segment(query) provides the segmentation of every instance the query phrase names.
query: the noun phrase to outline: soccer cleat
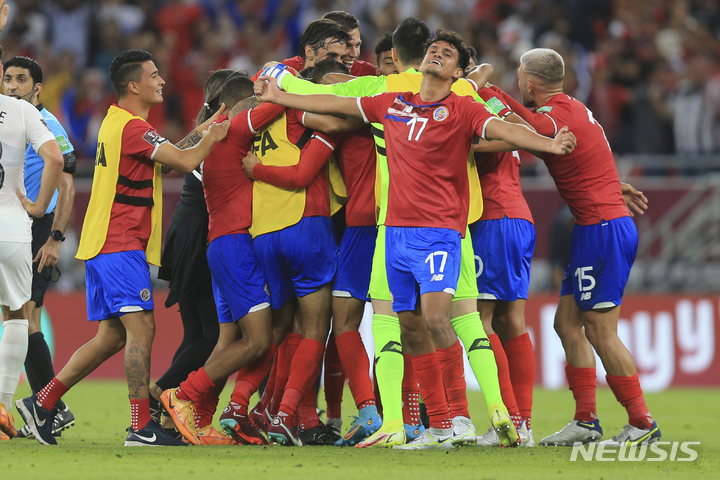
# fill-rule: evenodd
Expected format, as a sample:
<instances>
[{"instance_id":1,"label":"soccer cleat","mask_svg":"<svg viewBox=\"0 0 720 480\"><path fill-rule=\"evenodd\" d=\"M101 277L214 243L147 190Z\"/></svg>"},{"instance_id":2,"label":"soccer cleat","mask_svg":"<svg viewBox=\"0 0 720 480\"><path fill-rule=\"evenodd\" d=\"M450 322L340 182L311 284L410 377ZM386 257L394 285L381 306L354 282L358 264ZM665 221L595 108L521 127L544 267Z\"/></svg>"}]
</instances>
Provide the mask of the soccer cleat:
<instances>
[{"instance_id":1,"label":"soccer cleat","mask_svg":"<svg viewBox=\"0 0 720 480\"><path fill-rule=\"evenodd\" d=\"M598 442L602 437L603 431L597 418L596 420L589 422L574 420L569 423L561 430L551 435L544 438L540 441L540 446L572 446L576 443L586 444L587 443Z\"/></svg>"},{"instance_id":2,"label":"soccer cleat","mask_svg":"<svg viewBox=\"0 0 720 480\"><path fill-rule=\"evenodd\" d=\"M248 416L257 429L261 430L267 434L268 428L268 423L265 417L263 410L259 409L258 404L249 412Z\"/></svg>"},{"instance_id":3,"label":"soccer cleat","mask_svg":"<svg viewBox=\"0 0 720 480\"><path fill-rule=\"evenodd\" d=\"M418 450L441 449L453 449L455 448L452 443L452 435L441 435L437 432L433 433L432 430L436 430L438 429L428 428L420 436L411 442L401 445L394 446L393 449L402 450Z\"/></svg>"},{"instance_id":4,"label":"soccer cleat","mask_svg":"<svg viewBox=\"0 0 720 480\"><path fill-rule=\"evenodd\" d=\"M371 405L360 409L359 416L355 417L349 428L347 433L337 441L336 446L351 446L356 444L379 430L382 425L382 419L378 413L375 405Z\"/></svg>"},{"instance_id":5,"label":"soccer cleat","mask_svg":"<svg viewBox=\"0 0 720 480\"><path fill-rule=\"evenodd\" d=\"M268 445L267 441L258 428L251 420L247 414L241 413L241 405L231 401L224 410L220 420L220 424L223 430L240 444L249 445Z\"/></svg>"},{"instance_id":6,"label":"soccer cleat","mask_svg":"<svg viewBox=\"0 0 720 480\"><path fill-rule=\"evenodd\" d=\"M470 418L462 416L457 416L452 419L453 433L452 441L453 445L474 445L477 440L477 434L474 426Z\"/></svg>"},{"instance_id":7,"label":"soccer cleat","mask_svg":"<svg viewBox=\"0 0 720 480\"><path fill-rule=\"evenodd\" d=\"M171 418L177 429L188 441L194 445L200 445L200 440L195 427L195 411L193 402L181 400L177 398L177 388L165 390L161 396L161 401L167 413Z\"/></svg>"},{"instance_id":8,"label":"soccer cleat","mask_svg":"<svg viewBox=\"0 0 720 480\"><path fill-rule=\"evenodd\" d=\"M52 428L52 434L58 438L60 436L62 431L71 427L75 425L75 417L66 404L64 409L58 411L53 421Z\"/></svg>"},{"instance_id":9,"label":"soccer cleat","mask_svg":"<svg viewBox=\"0 0 720 480\"><path fill-rule=\"evenodd\" d=\"M294 419L290 417L284 412L281 412L273 418L268 430L269 439L274 442L287 446L302 446L302 442L298 437L297 428L294 424Z\"/></svg>"},{"instance_id":10,"label":"soccer cleat","mask_svg":"<svg viewBox=\"0 0 720 480\"><path fill-rule=\"evenodd\" d=\"M424 425L421 422L418 426L413 426L408 424L404 424L406 441L412 441L419 437L426 429Z\"/></svg>"},{"instance_id":11,"label":"soccer cleat","mask_svg":"<svg viewBox=\"0 0 720 480\"><path fill-rule=\"evenodd\" d=\"M601 445L616 446L625 446L630 447L645 444L649 444L657 442L661 437L661 432L655 421L653 423L650 429L641 429L628 424L624 426L620 433L608 440L600 442Z\"/></svg>"},{"instance_id":12,"label":"soccer cleat","mask_svg":"<svg viewBox=\"0 0 720 480\"><path fill-rule=\"evenodd\" d=\"M490 427L486 433L477 437L477 446L494 447L500 447L500 444L497 433L493 427ZM535 445L532 430L531 428L527 429L527 421L524 419L520 427L517 431L520 439L520 447L534 447Z\"/></svg>"},{"instance_id":13,"label":"soccer cleat","mask_svg":"<svg viewBox=\"0 0 720 480\"><path fill-rule=\"evenodd\" d=\"M491 420L491 424L497 434L499 443L501 447L515 447L520 445L520 439L517 430L510 417L507 413L500 410L495 410L492 415Z\"/></svg>"},{"instance_id":14,"label":"soccer cleat","mask_svg":"<svg viewBox=\"0 0 720 480\"><path fill-rule=\"evenodd\" d=\"M298 437L303 445L319 446L320 445L336 445L336 442L340 441L343 439L333 431L332 427L329 427L321 423L321 424L315 427L305 430L298 427Z\"/></svg>"},{"instance_id":15,"label":"soccer cleat","mask_svg":"<svg viewBox=\"0 0 720 480\"><path fill-rule=\"evenodd\" d=\"M131 427L127 429L128 433L124 446L128 447L145 446L153 447L160 446L186 446L186 443L168 435L165 431L155 420L151 420L146 426L136 432Z\"/></svg>"},{"instance_id":16,"label":"soccer cleat","mask_svg":"<svg viewBox=\"0 0 720 480\"><path fill-rule=\"evenodd\" d=\"M18 411L34 436L39 443L46 445L56 445L57 443L52 433L52 425L57 412L55 407L51 412L37 404L37 395L33 394L32 396L17 400L15 403Z\"/></svg>"},{"instance_id":17,"label":"soccer cleat","mask_svg":"<svg viewBox=\"0 0 720 480\"><path fill-rule=\"evenodd\" d=\"M386 432L379 430L364 440L355 445L356 448L388 448L400 445L404 445L406 442L406 432L404 429L393 432Z\"/></svg>"},{"instance_id":18,"label":"soccer cleat","mask_svg":"<svg viewBox=\"0 0 720 480\"><path fill-rule=\"evenodd\" d=\"M229 436L226 435L213 428L211 424L198 429L196 429L201 445L239 445L239 442Z\"/></svg>"},{"instance_id":19,"label":"soccer cleat","mask_svg":"<svg viewBox=\"0 0 720 480\"><path fill-rule=\"evenodd\" d=\"M14 418L11 411L7 409L4 403L0 403L0 435L3 435L8 438L4 438L0 437L0 440L8 440L17 436L18 432L15 427L14 422Z\"/></svg>"},{"instance_id":20,"label":"soccer cleat","mask_svg":"<svg viewBox=\"0 0 720 480\"><path fill-rule=\"evenodd\" d=\"M327 427L331 428L336 435L341 436L342 436L342 419L340 418L328 418L325 423Z\"/></svg>"}]
</instances>

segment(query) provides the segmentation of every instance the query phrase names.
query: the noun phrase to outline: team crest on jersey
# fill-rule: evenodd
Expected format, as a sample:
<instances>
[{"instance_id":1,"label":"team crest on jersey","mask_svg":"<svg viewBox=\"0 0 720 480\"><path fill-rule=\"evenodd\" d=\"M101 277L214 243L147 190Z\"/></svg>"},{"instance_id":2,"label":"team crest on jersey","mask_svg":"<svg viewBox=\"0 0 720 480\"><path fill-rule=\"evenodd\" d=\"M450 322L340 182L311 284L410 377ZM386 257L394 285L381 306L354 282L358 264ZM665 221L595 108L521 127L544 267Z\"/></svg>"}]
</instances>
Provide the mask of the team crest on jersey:
<instances>
[{"instance_id":1,"label":"team crest on jersey","mask_svg":"<svg viewBox=\"0 0 720 480\"><path fill-rule=\"evenodd\" d=\"M439 122L445 120L449 115L449 110L444 106L442 106L438 108L433 112L433 119Z\"/></svg>"},{"instance_id":2,"label":"team crest on jersey","mask_svg":"<svg viewBox=\"0 0 720 480\"><path fill-rule=\"evenodd\" d=\"M266 283L264 286L264 290L267 295L270 296L271 296L271 291L270 293L269 285Z\"/></svg>"},{"instance_id":3,"label":"team crest on jersey","mask_svg":"<svg viewBox=\"0 0 720 480\"><path fill-rule=\"evenodd\" d=\"M141 300L145 302L149 300L150 300L151 294L150 290L146 288L140 291L140 296Z\"/></svg>"}]
</instances>

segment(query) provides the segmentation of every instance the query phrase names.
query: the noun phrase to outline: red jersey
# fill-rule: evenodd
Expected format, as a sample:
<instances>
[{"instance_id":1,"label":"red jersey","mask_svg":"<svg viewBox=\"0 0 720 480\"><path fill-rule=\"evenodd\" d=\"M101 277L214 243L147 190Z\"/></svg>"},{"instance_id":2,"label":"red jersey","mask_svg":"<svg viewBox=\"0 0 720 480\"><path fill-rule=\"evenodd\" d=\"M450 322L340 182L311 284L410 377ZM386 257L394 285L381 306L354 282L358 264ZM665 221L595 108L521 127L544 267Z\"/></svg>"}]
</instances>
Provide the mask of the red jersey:
<instances>
[{"instance_id":1,"label":"red jersey","mask_svg":"<svg viewBox=\"0 0 720 480\"><path fill-rule=\"evenodd\" d=\"M252 202L253 190L252 181L245 174L242 168L242 160L252 148L253 137L263 127L283 112L284 107L268 103L263 103L257 107L241 113L234 117L226 138L215 145L203 164L203 188L209 215L208 243L221 236L239 233L247 233L252 221Z\"/></svg>"},{"instance_id":2,"label":"red jersey","mask_svg":"<svg viewBox=\"0 0 720 480\"><path fill-rule=\"evenodd\" d=\"M447 228L456 230L464 237L467 225L469 204L469 188L467 170L467 159L472 141L475 136L485 137L485 127L490 120L497 119L486 107L469 97L462 97L452 93L440 101L432 104L425 104L417 93L407 92L401 94L387 93L358 98L358 105L365 121L382 123L385 129L386 146L389 176L388 212L385 224L389 226Z\"/></svg>"},{"instance_id":3,"label":"red jersey","mask_svg":"<svg viewBox=\"0 0 720 480\"><path fill-rule=\"evenodd\" d=\"M375 188L377 156L374 139L369 126L359 130L335 135L338 145L334 153L345 182L348 196L348 201L346 205L346 224L351 227L376 225L375 204Z\"/></svg>"},{"instance_id":4,"label":"red jersey","mask_svg":"<svg viewBox=\"0 0 720 480\"><path fill-rule=\"evenodd\" d=\"M294 166L268 166L259 164L254 167L253 172L255 178L280 188L306 188L306 203L303 217L318 216L330 217L329 183L327 169L323 168L335 148L335 141L328 135L316 132L304 146L301 151L300 161ZM300 139L307 129L302 122L304 112L293 109L286 109L286 119L287 139L295 145Z\"/></svg>"},{"instance_id":5,"label":"red jersey","mask_svg":"<svg viewBox=\"0 0 720 480\"><path fill-rule=\"evenodd\" d=\"M546 164L560 194L566 202L579 225L591 225L629 215L623 198L615 161L601 125L594 119L591 111L583 104L571 96L564 94L555 95L544 105L535 112L530 111L503 92L504 97L512 109L535 128L539 134L553 136L562 126L568 126L578 139L578 145L571 154L558 156L544 153L542 158Z\"/></svg>"},{"instance_id":6,"label":"red jersey","mask_svg":"<svg viewBox=\"0 0 720 480\"><path fill-rule=\"evenodd\" d=\"M123 131L116 194L133 197L152 198L153 192L153 180L155 164L153 158L158 148L168 141L162 137L145 121L133 118L125 126ZM152 206L140 206L114 202L112 206L106 239L100 254L112 253L135 250L146 250L152 227L151 214Z\"/></svg>"},{"instance_id":7,"label":"red jersey","mask_svg":"<svg viewBox=\"0 0 720 480\"><path fill-rule=\"evenodd\" d=\"M474 153L482 190L483 204L483 213L480 221L507 218L523 219L533 223L532 215L521 190L519 167L521 162L517 151L510 152L486 153Z\"/></svg>"},{"instance_id":8,"label":"red jersey","mask_svg":"<svg viewBox=\"0 0 720 480\"><path fill-rule=\"evenodd\" d=\"M366 76L375 76L377 72L375 65L358 59L354 62L350 71L350 74L357 77Z\"/></svg>"}]
</instances>

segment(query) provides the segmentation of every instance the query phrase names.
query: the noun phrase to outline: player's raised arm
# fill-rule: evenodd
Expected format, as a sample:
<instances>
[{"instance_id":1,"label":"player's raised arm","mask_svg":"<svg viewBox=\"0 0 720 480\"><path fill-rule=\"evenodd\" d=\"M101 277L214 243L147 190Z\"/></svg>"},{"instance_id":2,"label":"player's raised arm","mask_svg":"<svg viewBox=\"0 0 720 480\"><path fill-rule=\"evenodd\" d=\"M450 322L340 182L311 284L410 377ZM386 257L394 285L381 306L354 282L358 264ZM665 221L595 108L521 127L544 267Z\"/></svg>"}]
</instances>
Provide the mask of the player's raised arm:
<instances>
[{"instance_id":1,"label":"player's raised arm","mask_svg":"<svg viewBox=\"0 0 720 480\"><path fill-rule=\"evenodd\" d=\"M577 143L573 134L569 131L568 127L563 127L553 139L539 135L523 125L516 124L512 124L498 120L488 122L486 126L485 138L488 140L501 140L512 144L524 149L550 153L557 155L563 155L571 153Z\"/></svg>"},{"instance_id":2,"label":"player's raised arm","mask_svg":"<svg viewBox=\"0 0 720 480\"><path fill-rule=\"evenodd\" d=\"M362 118L362 114L358 106L357 97L343 97L332 95L296 95L281 91L277 86L276 80L272 77L264 76L259 79L255 84L254 93L261 101L274 103L301 110L313 113L343 115Z\"/></svg>"},{"instance_id":3,"label":"player's raised arm","mask_svg":"<svg viewBox=\"0 0 720 480\"><path fill-rule=\"evenodd\" d=\"M227 120L222 123L211 125L202 139L193 147L182 150L174 145L167 143L162 144L158 149L153 159L157 162L170 167L181 173L189 173L199 165L207 156L210 152L214 144L224 139L230 127L230 121Z\"/></svg>"}]
</instances>

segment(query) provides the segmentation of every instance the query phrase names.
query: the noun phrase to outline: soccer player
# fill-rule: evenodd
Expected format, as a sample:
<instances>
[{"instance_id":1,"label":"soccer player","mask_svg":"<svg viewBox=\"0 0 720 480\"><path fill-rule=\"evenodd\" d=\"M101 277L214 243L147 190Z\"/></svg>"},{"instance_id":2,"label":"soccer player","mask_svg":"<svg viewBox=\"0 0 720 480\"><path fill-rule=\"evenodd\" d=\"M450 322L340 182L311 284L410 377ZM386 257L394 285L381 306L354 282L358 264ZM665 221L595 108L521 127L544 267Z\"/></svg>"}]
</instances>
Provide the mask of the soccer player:
<instances>
[{"instance_id":1,"label":"soccer player","mask_svg":"<svg viewBox=\"0 0 720 480\"><path fill-rule=\"evenodd\" d=\"M374 50L376 55L377 68L376 66L377 75L383 75L385 76L398 73L398 71L393 60L392 51L393 46L392 41L393 32L386 32L382 39L377 43Z\"/></svg>"},{"instance_id":2,"label":"soccer player","mask_svg":"<svg viewBox=\"0 0 720 480\"><path fill-rule=\"evenodd\" d=\"M398 319L392 308L385 267L385 238L384 222L386 215L388 181L387 174L386 144L382 123L374 123L372 130L376 143L379 176L376 185L376 199L380 206L378 218L378 238L375 248L369 293L374 308L373 327L376 354L375 365L376 377L383 405L383 428L358 445L362 447L377 446L385 447L405 443L406 438L412 439L420 434L417 383L412 372L412 362L409 354L403 354ZM386 77L363 77L345 83L328 86L313 85L277 70L282 88L294 93L330 93L347 96L373 95L389 91L419 90L423 76L417 71L425 54L424 44L430 39L430 31L423 21L408 17L393 32L393 60L400 74ZM484 393L490 418L497 410L507 417L497 420L505 425L511 423L502 402L494 358L488 344L476 306L478 297L471 237L466 231L462 256L461 275L451 313L453 325L466 349L470 363ZM456 349L447 354L456 360L446 372L446 378L450 385L456 443L475 443L476 433L468 414L461 353ZM468 174L470 194L469 220L473 222L480 218L482 211L482 197L474 159L471 155L468 160ZM474 96L480 102L472 83L462 80L452 84L452 90L458 94ZM513 426L511 438L504 439L508 446L515 443L517 436ZM484 85L484 81L478 79L477 83Z\"/></svg>"},{"instance_id":3,"label":"soccer player","mask_svg":"<svg viewBox=\"0 0 720 480\"><path fill-rule=\"evenodd\" d=\"M299 55L283 60L283 64L293 68L297 71L313 66L315 62L317 62L325 58L329 55L336 55L340 58L344 57L347 52L347 45L353 39L342 26L333 20L325 19L319 19L312 22L306 27L301 36ZM252 81L256 81L262 71L252 77Z\"/></svg>"},{"instance_id":4,"label":"soccer player","mask_svg":"<svg viewBox=\"0 0 720 480\"><path fill-rule=\"evenodd\" d=\"M125 446L182 446L184 442L168 436L149 414L149 376L151 347L155 329L149 263L160 264L162 194L160 163L188 174L201 163L213 145L226 135L230 122L210 127L206 136L193 148L181 150L161 137L146 120L150 109L163 101L162 91L164 83L148 52L131 49L119 55L112 62L109 75L120 99L110 107L100 129L91 197L83 226L77 258L85 260L88 320L98 322L98 334L77 351L62 370L39 393L16 402L18 409L37 440L42 444L53 445L57 443L51 432L56 403L68 390L114 354L125 348L124 364L131 408L131 422Z\"/></svg>"},{"instance_id":5,"label":"soccer player","mask_svg":"<svg viewBox=\"0 0 720 480\"><path fill-rule=\"evenodd\" d=\"M532 113L505 94L506 100L512 109L530 123L539 133L553 134L559 125L569 125L581 141L578 148L569 155L555 157L543 156L558 189L576 219L571 242L571 259L564 278L555 319L555 328L563 344L567 357L566 376L576 402L575 418L560 431L543 439L540 445L572 445L577 442L587 443L601 440L602 432L596 410L596 375L593 348L600 357L607 372L607 381L616 398L627 409L629 421L619 434L605 442L615 445L634 445L659 441L661 434L646 405L633 358L618 336L617 329L623 292L637 249L638 235L624 198L625 193L632 194L627 185L621 185L613 156L601 125L595 120L591 111L578 100L563 93L564 61L558 53L550 49L534 49L523 54L518 71L520 89L524 106L536 109Z\"/></svg>"},{"instance_id":6,"label":"soccer player","mask_svg":"<svg viewBox=\"0 0 720 480\"><path fill-rule=\"evenodd\" d=\"M440 362L454 361L436 354L435 348L447 351L460 344L450 322L450 306L460 273L460 239L466 230L469 206L468 195L467 157L472 139L477 135L484 139L497 139L523 147L559 154L573 150L572 139L565 126L554 140L540 136L525 127L500 121L483 106L470 99L451 94L451 85L462 76L468 60L467 48L456 33L441 33L431 42L420 69L423 76L419 94L405 93L386 93L372 97L346 98L331 95L301 96L281 92L272 77L262 77L254 89L260 99L316 113L348 115L383 124L387 132L387 148L390 185L388 196L386 255L389 287L393 295L393 310L398 312L404 337L413 357L413 364L431 421L430 429L412 443L394 447L404 449L452 448L453 427L444 393ZM426 195L428 186L432 186L433 196ZM420 286L420 299L415 289Z\"/></svg>"},{"instance_id":7,"label":"soccer player","mask_svg":"<svg viewBox=\"0 0 720 480\"><path fill-rule=\"evenodd\" d=\"M350 71L350 75L357 76L376 75L376 69L374 65L359 59L362 43L359 20L353 15L344 11L333 11L325 14L322 18L337 22L348 34L350 38L346 43L347 49L346 53L341 58L342 62Z\"/></svg>"},{"instance_id":8,"label":"soccer player","mask_svg":"<svg viewBox=\"0 0 720 480\"><path fill-rule=\"evenodd\" d=\"M1 177L0 186L0 305L2 309L3 333L0 339L0 441L9 440L17 435L12 414L12 400L20 377L28 346L28 303L31 297L32 269L31 234L32 222L29 215L37 219L44 215L57 187L63 168L63 158L59 145L40 112L28 102L0 95L0 142L3 150L0 162ZM25 187L23 174L28 143L38 154L45 164L37 197L34 202L25 196ZM9 9L2 1L0 11L0 31L4 26ZM2 59L2 50L0 46L0 62Z\"/></svg>"},{"instance_id":9,"label":"soccer player","mask_svg":"<svg viewBox=\"0 0 720 480\"><path fill-rule=\"evenodd\" d=\"M31 58L18 56L12 58L5 63L2 84L3 94L27 101L38 109L61 147L64 161L63 173L46 212L41 218L33 219L33 247L32 252L34 265L31 298L28 306L29 318L28 352L25 362L26 375L35 394L55 376L50 351L41 330L41 315L44 296L59 256L59 252L72 207L75 192L72 174L75 170L75 160L74 149L64 129L55 116L46 109L40 101L40 93L42 89L43 73L39 64ZM26 152L25 173L25 185L28 198L35 201L39 192L44 162L30 144ZM58 404L58 413L53 422L53 434L59 436L62 430L74 425L75 417L61 399ZM26 425L18 431L18 437L27 437L30 431Z\"/></svg>"}]
</instances>

